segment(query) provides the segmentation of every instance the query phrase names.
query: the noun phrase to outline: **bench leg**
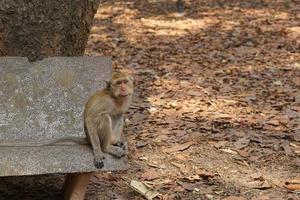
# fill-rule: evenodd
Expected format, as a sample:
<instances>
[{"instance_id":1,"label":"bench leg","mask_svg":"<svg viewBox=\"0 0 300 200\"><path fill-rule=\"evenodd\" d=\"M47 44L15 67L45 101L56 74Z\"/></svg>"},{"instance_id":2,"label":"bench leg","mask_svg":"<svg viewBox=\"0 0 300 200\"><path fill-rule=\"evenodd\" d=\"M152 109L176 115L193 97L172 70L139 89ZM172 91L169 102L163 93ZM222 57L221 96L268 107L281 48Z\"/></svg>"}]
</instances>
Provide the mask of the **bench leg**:
<instances>
[{"instance_id":1,"label":"bench leg","mask_svg":"<svg viewBox=\"0 0 300 200\"><path fill-rule=\"evenodd\" d=\"M87 186L91 177L93 173L73 173L71 174L67 174L64 185L64 199L67 200L84 200L84 197L86 192Z\"/></svg>"}]
</instances>

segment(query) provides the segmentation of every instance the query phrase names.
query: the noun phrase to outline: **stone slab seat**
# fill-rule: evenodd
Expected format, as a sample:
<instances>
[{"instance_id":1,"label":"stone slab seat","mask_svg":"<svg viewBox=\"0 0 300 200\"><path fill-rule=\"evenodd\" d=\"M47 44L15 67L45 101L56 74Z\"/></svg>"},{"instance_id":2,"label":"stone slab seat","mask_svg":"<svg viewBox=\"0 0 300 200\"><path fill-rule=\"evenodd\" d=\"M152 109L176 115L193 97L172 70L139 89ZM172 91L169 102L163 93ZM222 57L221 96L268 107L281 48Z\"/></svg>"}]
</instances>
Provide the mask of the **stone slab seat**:
<instances>
[{"instance_id":1,"label":"stone slab seat","mask_svg":"<svg viewBox=\"0 0 300 200\"><path fill-rule=\"evenodd\" d=\"M27 58L17 57L2 57L0 60L0 142L36 142L68 136L72 136L85 137L83 126L83 115L84 105L87 99L90 95L104 86L105 80L109 79L111 75L111 60L107 57L54 57L30 63ZM68 173L65 186L66 192L65 199L83 199L85 191L91 172L104 171L127 170L127 158L120 159L107 155L104 161L104 167L100 170L94 167L93 162L93 155L90 147L85 145L70 145L60 146L26 147L0 147L0 176L16 176L33 175L57 173Z\"/></svg>"}]
</instances>

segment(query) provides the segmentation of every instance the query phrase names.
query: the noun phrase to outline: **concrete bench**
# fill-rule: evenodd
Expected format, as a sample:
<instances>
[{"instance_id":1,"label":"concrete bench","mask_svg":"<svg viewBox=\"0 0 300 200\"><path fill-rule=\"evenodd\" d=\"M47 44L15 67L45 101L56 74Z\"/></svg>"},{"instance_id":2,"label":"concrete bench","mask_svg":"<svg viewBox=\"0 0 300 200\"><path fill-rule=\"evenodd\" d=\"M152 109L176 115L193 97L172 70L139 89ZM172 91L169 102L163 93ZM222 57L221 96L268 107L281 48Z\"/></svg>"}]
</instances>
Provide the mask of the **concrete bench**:
<instances>
[{"instance_id":1,"label":"concrete bench","mask_svg":"<svg viewBox=\"0 0 300 200\"><path fill-rule=\"evenodd\" d=\"M110 78L111 72L111 62L109 58L101 57L57 57L49 58L31 63L28 62L27 58L15 57L2 57L0 60L0 143L13 142L35 142L68 136L72 136L85 137L83 126L83 115L84 105L87 99L90 95L104 86L104 81ZM67 145L62 146L22 147L0 147L0 176L14 176L35 175L57 173L62 173L67 174L65 184L65 199L83 199L88 181L92 173L100 170L93 166L93 155L90 147L83 145ZM118 159L106 154L104 166L100 171L127 170L127 159Z\"/></svg>"}]
</instances>

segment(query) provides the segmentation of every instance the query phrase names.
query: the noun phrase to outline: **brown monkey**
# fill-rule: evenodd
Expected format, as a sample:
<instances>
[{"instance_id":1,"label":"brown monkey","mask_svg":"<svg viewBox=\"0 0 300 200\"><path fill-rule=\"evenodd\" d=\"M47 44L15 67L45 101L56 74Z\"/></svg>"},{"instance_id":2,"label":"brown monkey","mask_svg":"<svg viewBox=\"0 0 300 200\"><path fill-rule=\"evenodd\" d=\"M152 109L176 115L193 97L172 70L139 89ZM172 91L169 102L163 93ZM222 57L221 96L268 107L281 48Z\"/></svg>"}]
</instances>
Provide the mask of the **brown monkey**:
<instances>
[{"instance_id":1,"label":"brown monkey","mask_svg":"<svg viewBox=\"0 0 300 200\"><path fill-rule=\"evenodd\" d=\"M82 138L74 136L69 136L62 138L54 139L50 141L34 143L33 142L29 143L26 142L22 143L0 143L0 147L40 146L61 145L84 144L91 144L94 155L94 163L97 168L103 168L103 152L108 153L116 157L123 157L125 154L125 149L124 144L121 140L121 136L123 129L123 122L124 124L123 114L128 110L131 100L133 92L133 78L125 72L117 72L112 75L111 80L107 82L106 88L93 94L88 100L85 106L84 115L84 125L86 136L86 138Z\"/></svg>"},{"instance_id":2,"label":"brown monkey","mask_svg":"<svg viewBox=\"0 0 300 200\"><path fill-rule=\"evenodd\" d=\"M95 166L99 168L103 167L103 152L108 153L116 157L123 157L125 153L121 139L121 135L123 128L123 115L128 109L131 102L133 91L133 78L126 73L122 72L113 73L111 80L107 82L106 88L92 95L88 100L85 106L84 115L84 124L88 142L90 143L93 149Z\"/></svg>"}]
</instances>

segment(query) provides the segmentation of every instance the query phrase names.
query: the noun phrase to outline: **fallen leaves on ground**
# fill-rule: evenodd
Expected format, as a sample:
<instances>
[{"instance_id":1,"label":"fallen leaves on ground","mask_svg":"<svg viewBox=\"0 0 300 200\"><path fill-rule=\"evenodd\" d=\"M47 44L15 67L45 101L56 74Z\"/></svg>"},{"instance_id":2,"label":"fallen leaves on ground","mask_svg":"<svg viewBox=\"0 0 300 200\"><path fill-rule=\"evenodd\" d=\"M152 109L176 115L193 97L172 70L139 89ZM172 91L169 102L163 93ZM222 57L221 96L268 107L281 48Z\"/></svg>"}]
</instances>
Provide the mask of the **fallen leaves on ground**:
<instances>
[{"instance_id":1,"label":"fallen leaves on ground","mask_svg":"<svg viewBox=\"0 0 300 200\"><path fill-rule=\"evenodd\" d=\"M198 1L186 0L186 13L182 16L174 15L175 1L169 0L147 1L130 0L122 1L104 0L98 10L86 50L87 55L112 57L114 69L127 69L135 75L136 90L132 105L127 117L125 132L129 139L129 160L130 168L124 179L114 182L119 184L132 179L149 181L155 189L162 194L161 199L249 199L270 198L295 199L296 194L274 187L275 183L290 179L300 173L299 149L300 111L300 92L299 88L300 66L299 17L296 1L273 1L269 0L255 1ZM120 188L127 195L128 199L139 199L127 192L126 188ZM259 172L264 175L254 180L253 175ZM287 182L289 186L295 184Z\"/></svg>"}]
</instances>

